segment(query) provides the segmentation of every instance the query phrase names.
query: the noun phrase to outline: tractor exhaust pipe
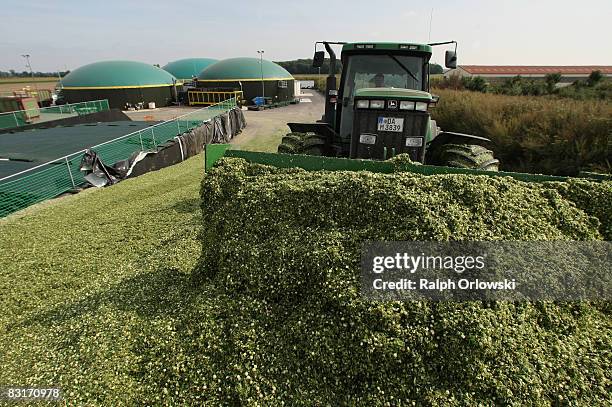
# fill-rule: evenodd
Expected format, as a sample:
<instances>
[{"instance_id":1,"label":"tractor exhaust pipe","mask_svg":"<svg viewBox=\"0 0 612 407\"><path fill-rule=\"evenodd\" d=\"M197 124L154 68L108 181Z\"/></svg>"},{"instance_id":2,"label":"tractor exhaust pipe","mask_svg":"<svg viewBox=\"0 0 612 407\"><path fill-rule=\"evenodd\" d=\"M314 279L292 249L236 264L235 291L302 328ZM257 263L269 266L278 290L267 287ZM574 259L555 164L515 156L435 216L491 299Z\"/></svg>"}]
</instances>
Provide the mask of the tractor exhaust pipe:
<instances>
[{"instance_id":1,"label":"tractor exhaust pipe","mask_svg":"<svg viewBox=\"0 0 612 407\"><path fill-rule=\"evenodd\" d=\"M330 45L330 44L339 45L347 44L344 42L330 42L324 41L315 43L315 53L313 59L313 67L319 68L323 65L325 57L325 51L316 51L317 44L323 44L330 58L330 67L329 74L326 80L326 87L325 96L326 100L325 105L325 111L323 121L333 127L334 125L337 99L338 95L336 77L336 55Z\"/></svg>"},{"instance_id":2,"label":"tractor exhaust pipe","mask_svg":"<svg viewBox=\"0 0 612 407\"><path fill-rule=\"evenodd\" d=\"M337 99L338 92L337 91L336 74L335 76L336 68L336 57L335 53L328 42L324 42L325 49L329 55L330 61L330 67L329 74L326 80L326 95L325 112L324 121L332 126L334 125Z\"/></svg>"}]
</instances>

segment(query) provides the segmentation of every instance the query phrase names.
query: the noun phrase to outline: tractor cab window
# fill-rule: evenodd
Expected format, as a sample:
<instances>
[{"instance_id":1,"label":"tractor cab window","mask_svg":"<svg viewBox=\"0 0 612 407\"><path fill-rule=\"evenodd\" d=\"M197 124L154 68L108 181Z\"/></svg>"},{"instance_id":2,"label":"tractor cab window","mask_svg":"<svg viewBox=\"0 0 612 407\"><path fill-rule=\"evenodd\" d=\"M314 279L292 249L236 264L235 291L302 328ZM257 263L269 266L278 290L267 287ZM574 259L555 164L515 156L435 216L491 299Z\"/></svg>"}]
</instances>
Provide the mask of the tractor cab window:
<instances>
[{"instance_id":1,"label":"tractor cab window","mask_svg":"<svg viewBox=\"0 0 612 407\"><path fill-rule=\"evenodd\" d=\"M388 87L423 90L425 90L426 86L423 73L425 61L422 57L390 54L380 54L376 55L356 55L349 58L346 72L343 96L352 99L356 90L363 88Z\"/></svg>"}]
</instances>

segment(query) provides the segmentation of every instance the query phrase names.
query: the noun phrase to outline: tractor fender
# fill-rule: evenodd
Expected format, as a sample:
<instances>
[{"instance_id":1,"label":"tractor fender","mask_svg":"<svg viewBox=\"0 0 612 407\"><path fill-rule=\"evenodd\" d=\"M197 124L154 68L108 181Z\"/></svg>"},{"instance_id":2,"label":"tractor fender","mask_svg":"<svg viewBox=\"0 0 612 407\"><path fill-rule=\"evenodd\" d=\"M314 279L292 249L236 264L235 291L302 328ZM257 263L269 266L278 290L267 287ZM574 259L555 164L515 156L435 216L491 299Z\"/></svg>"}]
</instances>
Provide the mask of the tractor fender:
<instances>
[{"instance_id":1,"label":"tractor fender","mask_svg":"<svg viewBox=\"0 0 612 407\"><path fill-rule=\"evenodd\" d=\"M490 147L492 143L490 139L484 137L461 133L452 132L448 132L442 131L430 142L428 144L428 151L434 151L438 147L445 144L473 144L480 145L484 147Z\"/></svg>"},{"instance_id":2,"label":"tractor fender","mask_svg":"<svg viewBox=\"0 0 612 407\"><path fill-rule=\"evenodd\" d=\"M438 133L436 137L432 141L427 144L425 159L425 163L436 163L439 159L438 155L441 146L449 144L465 144L478 145L490 149L492 143L490 139L483 137L468 134L452 132L445 132L443 131Z\"/></svg>"},{"instance_id":3,"label":"tractor fender","mask_svg":"<svg viewBox=\"0 0 612 407\"><path fill-rule=\"evenodd\" d=\"M314 133L323 137L324 137L325 143L323 150L323 155L328 156L337 156L341 153L340 148L335 143L339 138L337 134L329 124L316 122L318 123L286 123L292 132L297 133Z\"/></svg>"},{"instance_id":4,"label":"tractor fender","mask_svg":"<svg viewBox=\"0 0 612 407\"><path fill-rule=\"evenodd\" d=\"M315 133L325 137L327 140L328 138L331 144L337 136L334 130L326 123L318 123L286 123L292 132L306 133L309 132Z\"/></svg>"}]
</instances>

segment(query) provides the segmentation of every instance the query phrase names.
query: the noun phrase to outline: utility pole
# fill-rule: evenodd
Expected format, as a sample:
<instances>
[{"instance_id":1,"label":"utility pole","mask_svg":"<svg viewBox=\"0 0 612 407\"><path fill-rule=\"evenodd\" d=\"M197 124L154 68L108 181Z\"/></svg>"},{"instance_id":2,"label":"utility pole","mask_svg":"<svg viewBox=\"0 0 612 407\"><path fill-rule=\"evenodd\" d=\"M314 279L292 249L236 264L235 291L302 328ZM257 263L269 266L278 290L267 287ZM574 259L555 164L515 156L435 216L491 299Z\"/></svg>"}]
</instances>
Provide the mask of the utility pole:
<instances>
[{"instance_id":1,"label":"utility pole","mask_svg":"<svg viewBox=\"0 0 612 407\"><path fill-rule=\"evenodd\" d=\"M60 90L63 89L63 84L61 74L61 73L58 69L57 73L59 81L60 89Z\"/></svg>"},{"instance_id":2,"label":"utility pole","mask_svg":"<svg viewBox=\"0 0 612 407\"><path fill-rule=\"evenodd\" d=\"M29 69L33 84L37 94L38 96L38 90L37 85L34 79L34 76L32 68L30 62L30 54L22 54L21 56L25 58L26 60L26 67Z\"/></svg>"},{"instance_id":3,"label":"utility pole","mask_svg":"<svg viewBox=\"0 0 612 407\"><path fill-rule=\"evenodd\" d=\"M263 58L264 50L258 50L257 52L260 56L260 70L261 74L262 92L262 97L266 98L265 97L265 88L264 84L263 67ZM264 100L264 105L265 103L265 98Z\"/></svg>"}]
</instances>

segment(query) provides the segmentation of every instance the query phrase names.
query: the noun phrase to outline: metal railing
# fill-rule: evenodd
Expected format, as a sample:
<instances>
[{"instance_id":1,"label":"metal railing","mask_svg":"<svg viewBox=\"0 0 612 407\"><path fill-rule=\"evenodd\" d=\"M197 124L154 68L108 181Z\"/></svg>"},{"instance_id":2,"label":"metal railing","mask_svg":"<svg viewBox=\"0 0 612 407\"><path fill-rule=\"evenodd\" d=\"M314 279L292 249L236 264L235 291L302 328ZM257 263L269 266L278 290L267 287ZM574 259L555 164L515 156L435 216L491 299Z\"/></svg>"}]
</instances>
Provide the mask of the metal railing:
<instances>
[{"instance_id":1,"label":"metal railing","mask_svg":"<svg viewBox=\"0 0 612 407\"><path fill-rule=\"evenodd\" d=\"M243 91L210 91L192 90L188 90L188 99L189 105L212 105L228 99L234 98L238 101L242 100L243 96Z\"/></svg>"},{"instance_id":2,"label":"metal railing","mask_svg":"<svg viewBox=\"0 0 612 407\"><path fill-rule=\"evenodd\" d=\"M29 206L74 190L80 186L86 183L83 173L79 169L82 156L86 149L84 149L0 179L0 218ZM171 140L176 136L188 131L215 117L228 111L236 106L236 99L230 99L212 106L206 107L119 137L89 148L95 151L106 164L112 164L118 161L129 158L132 154L138 151L155 151L158 146Z\"/></svg>"},{"instance_id":3,"label":"metal railing","mask_svg":"<svg viewBox=\"0 0 612 407\"><path fill-rule=\"evenodd\" d=\"M93 113L109 109L108 99L101 100L89 101L63 105L52 106L43 108L28 109L10 112L0 113L0 129L16 128L30 124L49 121L67 117L71 117L86 114ZM39 118L33 121L34 116Z\"/></svg>"}]
</instances>

